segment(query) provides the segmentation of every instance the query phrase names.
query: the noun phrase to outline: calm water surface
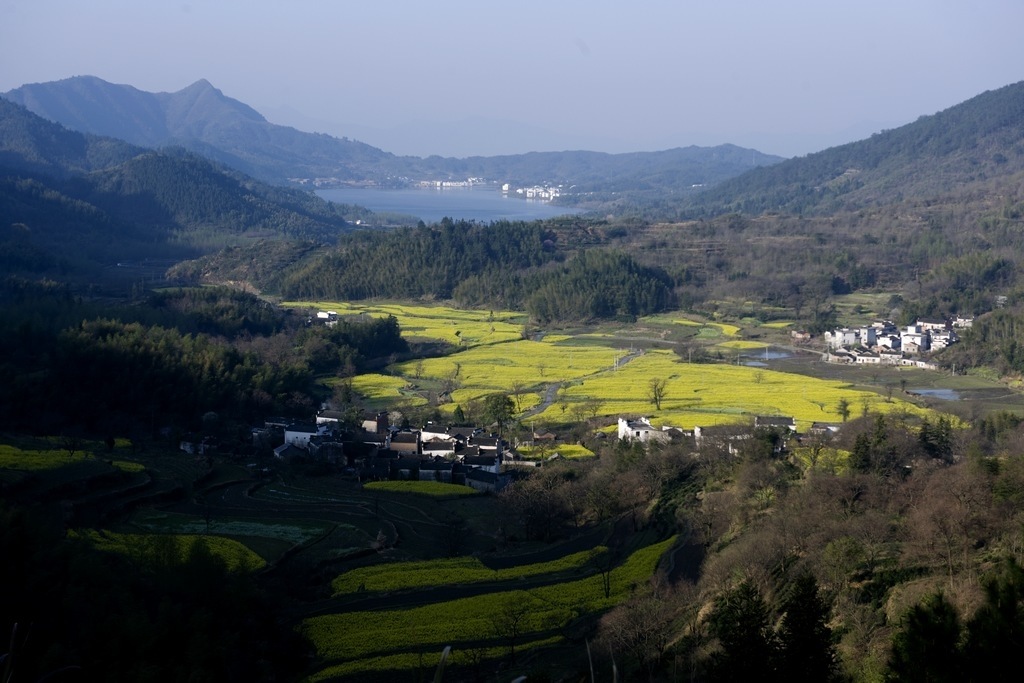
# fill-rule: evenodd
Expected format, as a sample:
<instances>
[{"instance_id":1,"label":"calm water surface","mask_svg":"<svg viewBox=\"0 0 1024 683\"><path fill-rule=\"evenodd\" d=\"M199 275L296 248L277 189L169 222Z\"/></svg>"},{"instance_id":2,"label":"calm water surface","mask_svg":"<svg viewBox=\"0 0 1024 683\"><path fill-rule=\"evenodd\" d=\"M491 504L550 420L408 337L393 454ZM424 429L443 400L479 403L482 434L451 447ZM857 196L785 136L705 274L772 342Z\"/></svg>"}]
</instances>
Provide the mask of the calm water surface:
<instances>
[{"instance_id":1,"label":"calm water surface","mask_svg":"<svg viewBox=\"0 0 1024 683\"><path fill-rule=\"evenodd\" d=\"M960 393L951 389L937 389L915 388L907 390L913 394L917 394L928 397L949 401L956 401L960 399Z\"/></svg>"},{"instance_id":2,"label":"calm water surface","mask_svg":"<svg viewBox=\"0 0 1024 683\"><path fill-rule=\"evenodd\" d=\"M500 220L518 220L531 221L580 212L571 208L554 206L549 203L504 195L497 189L475 187L471 188L419 189L398 189L394 190L359 188L317 190L316 194L327 200L340 203L360 205L375 212L389 212L415 216L427 223L437 222L446 216L455 219L473 220L484 223Z\"/></svg>"}]
</instances>

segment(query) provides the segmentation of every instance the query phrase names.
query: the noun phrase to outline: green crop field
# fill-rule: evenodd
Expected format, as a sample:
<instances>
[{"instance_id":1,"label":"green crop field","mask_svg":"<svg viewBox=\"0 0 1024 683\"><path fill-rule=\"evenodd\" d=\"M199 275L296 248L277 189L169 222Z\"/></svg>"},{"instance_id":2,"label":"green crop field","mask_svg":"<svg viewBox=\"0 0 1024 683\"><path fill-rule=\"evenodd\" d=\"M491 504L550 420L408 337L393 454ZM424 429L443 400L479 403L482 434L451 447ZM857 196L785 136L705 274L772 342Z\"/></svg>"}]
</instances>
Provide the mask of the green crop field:
<instances>
[{"instance_id":1,"label":"green crop field","mask_svg":"<svg viewBox=\"0 0 1024 683\"><path fill-rule=\"evenodd\" d=\"M381 564L355 569L335 578L331 585L335 595L365 591L382 592L485 582L498 582L583 569L605 553L607 548L600 547L576 553L548 562L523 565L497 570L489 568L475 557L465 557L423 561Z\"/></svg>"},{"instance_id":2,"label":"green crop field","mask_svg":"<svg viewBox=\"0 0 1024 683\"><path fill-rule=\"evenodd\" d=\"M205 520L198 517L148 510L144 510L133 516L131 522L134 526L160 533L191 534L213 534L240 537L260 537L280 540L295 544L302 543L321 536L328 532L332 525L325 522L313 522L298 520L291 520L287 523L273 523L263 522L253 519L233 519L215 518L211 520L208 528Z\"/></svg>"},{"instance_id":3,"label":"green crop field","mask_svg":"<svg viewBox=\"0 0 1024 683\"><path fill-rule=\"evenodd\" d=\"M383 481L366 483L363 488L369 491L385 491L395 493L409 493L439 498L447 498L478 495L479 491L467 486L434 481L417 481Z\"/></svg>"},{"instance_id":4,"label":"green crop field","mask_svg":"<svg viewBox=\"0 0 1024 683\"><path fill-rule=\"evenodd\" d=\"M411 381L401 377L372 373L367 373L351 378L351 385L354 392L363 398L368 409L378 410L393 407L398 405L411 406L426 405L427 399L413 390ZM332 378L324 382L329 386L333 386L342 380Z\"/></svg>"},{"instance_id":5,"label":"green crop field","mask_svg":"<svg viewBox=\"0 0 1024 683\"><path fill-rule=\"evenodd\" d=\"M415 652L367 658L326 667L307 679L312 683L318 683L356 674L363 674L373 672L413 671L420 670L428 674L435 673L443 648L428 653ZM506 655L508 651L508 646L474 648L472 653L462 650L453 650L447 662L451 664L461 664L469 666L482 661L496 660ZM557 644L563 640L559 635L549 638L528 641L516 644L516 652L524 652L538 648Z\"/></svg>"},{"instance_id":6,"label":"green crop field","mask_svg":"<svg viewBox=\"0 0 1024 683\"><path fill-rule=\"evenodd\" d=\"M31 471L49 470L59 468L69 464L95 460L107 461L95 454L103 452L100 447L94 444L88 444L84 450L80 449L73 456L66 450L52 447L46 448L25 448L10 444L0 444L0 469ZM139 472L144 470L145 466L138 462L119 460L111 460L110 465L127 472Z\"/></svg>"},{"instance_id":7,"label":"green crop field","mask_svg":"<svg viewBox=\"0 0 1024 683\"><path fill-rule=\"evenodd\" d=\"M478 389L482 393L493 391L508 391L514 382L530 386L543 383L572 380L614 367L616 360L625 354L621 350L598 346L576 346L558 342L519 340L496 345L479 346L448 357L401 363L391 367L396 373L408 377L413 375L419 366L425 378L443 379L458 371L455 378L464 389Z\"/></svg>"},{"instance_id":8,"label":"green crop field","mask_svg":"<svg viewBox=\"0 0 1024 683\"><path fill-rule=\"evenodd\" d=\"M748 340L731 340L715 345L722 348L737 350L764 349L768 347L769 345L765 343Z\"/></svg>"},{"instance_id":9,"label":"green crop field","mask_svg":"<svg viewBox=\"0 0 1024 683\"><path fill-rule=\"evenodd\" d=\"M610 573L608 596L601 575L528 589L505 591L446 601L407 609L374 611L372 620L358 611L311 617L302 623L301 630L312 642L320 659L330 668L323 670L320 675L337 675L337 666L347 663L346 671L353 674L378 670L380 657L403 652L441 651L448 644L458 651L460 644L490 640L495 645L501 645L495 633L496 622L510 606L523 606L527 611L520 624L523 641L561 628L582 615L595 613L615 605L650 578L662 556L676 540L672 538L637 551ZM404 666L400 660L389 660L388 666Z\"/></svg>"},{"instance_id":10,"label":"green crop field","mask_svg":"<svg viewBox=\"0 0 1024 683\"><path fill-rule=\"evenodd\" d=\"M202 541L211 553L223 560L228 569L234 571L254 571L262 568L267 564L260 556L238 541L217 536L207 535L183 535L129 534L88 529L76 531L72 530L69 535L87 540L99 550L118 553L136 560L143 560L154 557L166 549L162 544L171 543L169 549L179 563L186 559L192 544L198 540Z\"/></svg>"},{"instance_id":11,"label":"green crop field","mask_svg":"<svg viewBox=\"0 0 1024 683\"><path fill-rule=\"evenodd\" d=\"M23 449L19 447L7 444L0 444L0 468L30 471L52 469L60 467L73 462L80 462L91 457L87 454L78 453L72 457L65 451L54 449Z\"/></svg>"}]
</instances>

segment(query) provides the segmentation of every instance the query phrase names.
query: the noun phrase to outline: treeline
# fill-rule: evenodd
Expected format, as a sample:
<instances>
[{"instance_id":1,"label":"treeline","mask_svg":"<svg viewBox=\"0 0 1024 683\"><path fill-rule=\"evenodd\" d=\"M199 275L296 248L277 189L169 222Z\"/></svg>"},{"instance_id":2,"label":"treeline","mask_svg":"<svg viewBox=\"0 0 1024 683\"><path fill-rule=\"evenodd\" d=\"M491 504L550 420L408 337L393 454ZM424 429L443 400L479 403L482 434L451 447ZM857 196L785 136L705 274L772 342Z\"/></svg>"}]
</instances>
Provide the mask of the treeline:
<instances>
[{"instance_id":1,"label":"treeline","mask_svg":"<svg viewBox=\"0 0 1024 683\"><path fill-rule=\"evenodd\" d=\"M63 415L75 417L88 432L95 433L109 426L105 424L113 415L128 423L133 418L148 419L153 426L189 426L205 413L212 411L240 419L251 419L260 414L291 406L279 404L276 398L309 392L311 382L310 370L301 363L263 363L256 353L247 353L207 335L188 335L173 329L101 319L81 323L78 327L63 331L56 340L54 362L44 369L45 376L60 387L58 391L48 391L48 400L43 404Z\"/></svg>"},{"instance_id":2,"label":"treeline","mask_svg":"<svg viewBox=\"0 0 1024 683\"><path fill-rule=\"evenodd\" d=\"M276 286L285 297L305 299L361 299L377 297L450 299L456 286L471 275L528 269L559 259L562 255L555 247L555 234L538 223L498 222L487 225L471 222L445 219L437 225L383 232L364 232L345 238L337 248L315 256L283 276Z\"/></svg>"},{"instance_id":3,"label":"treeline","mask_svg":"<svg viewBox=\"0 0 1024 683\"><path fill-rule=\"evenodd\" d=\"M579 321L615 317L631 318L663 310L674 304L673 281L661 268L641 265L631 255L591 247L567 254L565 241L579 246L579 228L551 223L520 223L500 221L488 225L447 219L436 225L382 232L362 232L346 236L335 249L307 252L299 264L276 275L265 268L253 272L251 263L265 258L255 250L232 250L175 268L171 274L194 282L212 269L221 277L243 278L248 272L259 285L289 298L312 300L340 300L373 298L412 299L453 299L461 306L525 310L538 322ZM604 238L585 229L586 238L599 244Z\"/></svg>"},{"instance_id":4,"label":"treeline","mask_svg":"<svg viewBox=\"0 0 1024 683\"><path fill-rule=\"evenodd\" d=\"M205 288L186 288L163 290L150 293L145 307L136 307L141 316L149 318L146 322L175 328L184 333L198 333L234 338L242 334L255 335L270 335L283 329L285 325L282 315L274 305L249 294L222 287Z\"/></svg>"},{"instance_id":5,"label":"treeline","mask_svg":"<svg viewBox=\"0 0 1024 683\"><path fill-rule=\"evenodd\" d=\"M976 610L959 609L943 592L936 592L909 610L894 638L889 668L889 679L900 681L976 681L980 683L1014 680L1020 645L1019 635L1024 629L1024 570L1015 560L1002 562L982 583L984 600Z\"/></svg>"},{"instance_id":6,"label":"treeline","mask_svg":"<svg viewBox=\"0 0 1024 683\"><path fill-rule=\"evenodd\" d=\"M166 149L140 155L125 163L76 180L70 187L76 189L75 194L125 221L172 229L178 238L191 242L201 242L242 233L333 240L338 232L349 227L338 207L309 193L269 186L219 166L201 157L181 150Z\"/></svg>"},{"instance_id":7,"label":"treeline","mask_svg":"<svg viewBox=\"0 0 1024 683\"><path fill-rule=\"evenodd\" d=\"M642 266L625 254L594 249L579 252L565 263L557 266L526 272L505 272L476 274L466 279L452 293L457 304L468 307L502 307L526 311L534 321L541 323L580 321L614 318L629 319L667 309L674 303L673 282L662 269Z\"/></svg>"},{"instance_id":8,"label":"treeline","mask_svg":"<svg viewBox=\"0 0 1024 683\"><path fill-rule=\"evenodd\" d=\"M58 433L75 428L92 434L151 432L167 426L184 430L196 428L205 413L215 412L222 423L245 425L274 413L307 418L317 405L315 377L322 374L347 375L366 370L373 360L408 351L396 319L342 320L335 328L305 326L305 316L285 317L251 295L224 290L167 292L129 306L99 308L74 298L65 287L44 287L11 280L6 287L0 369L4 390L0 395L0 423L10 430Z\"/></svg>"}]
</instances>

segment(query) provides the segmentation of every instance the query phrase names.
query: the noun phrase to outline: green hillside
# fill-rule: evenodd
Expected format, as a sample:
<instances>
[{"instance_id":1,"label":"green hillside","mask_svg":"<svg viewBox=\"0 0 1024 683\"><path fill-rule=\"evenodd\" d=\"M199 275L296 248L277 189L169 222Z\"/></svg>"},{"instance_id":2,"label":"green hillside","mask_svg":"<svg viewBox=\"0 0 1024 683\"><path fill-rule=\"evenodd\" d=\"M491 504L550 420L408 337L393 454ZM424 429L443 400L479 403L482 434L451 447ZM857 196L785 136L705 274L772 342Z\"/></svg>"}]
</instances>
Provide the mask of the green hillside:
<instances>
[{"instance_id":1,"label":"green hillside","mask_svg":"<svg viewBox=\"0 0 1024 683\"><path fill-rule=\"evenodd\" d=\"M686 202L676 204L679 215L706 216L736 211L749 214L776 212L822 214L872 208L914 198L939 196L964 186L984 186L992 180L1024 170L1024 81L979 95L963 103L895 129L878 133L867 139L790 160L770 167L759 168L723 183Z\"/></svg>"}]
</instances>

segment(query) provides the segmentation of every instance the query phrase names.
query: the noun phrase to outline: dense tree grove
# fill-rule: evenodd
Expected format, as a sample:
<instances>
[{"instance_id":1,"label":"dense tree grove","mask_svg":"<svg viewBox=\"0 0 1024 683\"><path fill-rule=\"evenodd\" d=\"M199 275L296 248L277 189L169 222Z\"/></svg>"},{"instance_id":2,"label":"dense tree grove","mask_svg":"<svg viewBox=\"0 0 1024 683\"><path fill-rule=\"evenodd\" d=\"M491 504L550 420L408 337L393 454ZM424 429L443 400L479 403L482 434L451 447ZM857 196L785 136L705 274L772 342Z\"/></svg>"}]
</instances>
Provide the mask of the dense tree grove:
<instances>
[{"instance_id":1,"label":"dense tree grove","mask_svg":"<svg viewBox=\"0 0 1024 683\"><path fill-rule=\"evenodd\" d=\"M317 299L413 298L450 299L467 306L525 309L539 322L582 320L620 316L633 317L665 309L673 303L672 281L661 269L641 265L625 254L582 250L566 259L558 233L542 224L498 222L487 225L446 219L437 225L389 232L359 233L344 239L337 249L321 252L306 260L269 285L294 298Z\"/></svg>"},{"instance_id":2,"label":"dense tree grove","mask_svg":"<svg viewBox=\"0 0 1024 683\"><path fill-rule=\"evenodd\" d=\"M658 269L638 265L634 260L624 254L584 251L571 260L561 271L551 271L533 279L535 283L526 297L526 309L535 320L544 323L559 321L599 319L619 316L629 319L667 309L672 303L671 282L667 275Z\"/></svg>"},{"instance_id":3,"label":"dense tree grove","mask_svg":"<svg viewBox=\"0 0 1024 683\"><path fill-rule=\"evenodd\" d=\"M96 433L135 431L152 432L163 427L193 428L202 415L213 410L227 420L253 421L274 413L308 415L315 403L314 376L351 374L366 369L369 361L408 351L395 318L338 321L336 327L305 326L305 318L287 318L253 296L225 290L190 290L160 293L129 307L105 309L106 317L90 317L98 313L91 305L75 300L64 287L45 288L10 279L4 295L8 305L2 342L6 361L0 365L7 389L1 396L0 415L7 428L42 429L58 433L74 426Z\"/></svg>"},{"instance_id":4,"label":"dense tree grove","mask_svg":"<svg viewBox=\"0 0 1024 683\"><path fill-rule=\"evenodd\" d=\"M554 247L554 234L540 224L499 222L489 225L446 219L437 225L383 232L363 232L344 239L336 249L323 252L283 277L278 287L286 296L310 299L362 299L376 297L450 299L457 284L474 274L512 272L542 265L561 257Z\"/></svg>"}]
</instances>

